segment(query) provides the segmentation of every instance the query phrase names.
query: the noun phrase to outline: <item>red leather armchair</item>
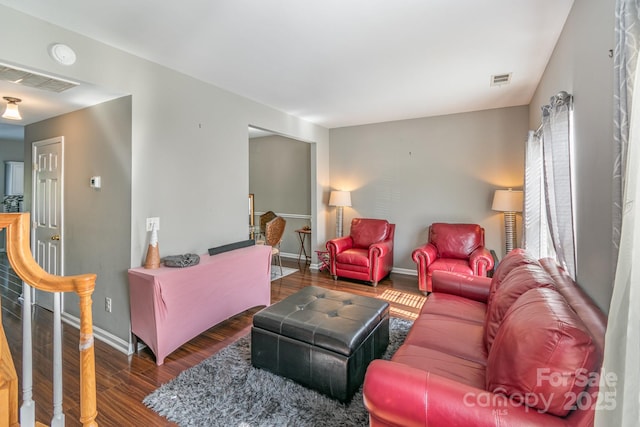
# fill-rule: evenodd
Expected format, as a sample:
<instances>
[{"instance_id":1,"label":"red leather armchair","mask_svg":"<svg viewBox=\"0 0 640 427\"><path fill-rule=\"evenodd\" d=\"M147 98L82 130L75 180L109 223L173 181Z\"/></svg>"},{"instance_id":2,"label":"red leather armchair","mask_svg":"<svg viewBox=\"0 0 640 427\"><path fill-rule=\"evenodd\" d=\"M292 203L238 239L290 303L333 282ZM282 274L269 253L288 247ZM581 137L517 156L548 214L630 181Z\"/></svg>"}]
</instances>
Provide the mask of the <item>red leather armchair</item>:
<instances>
[{"instance_id":1,"label":"red leather armchair","mask_svg":"<svg viewBox=\"0 0 640 427\"><path fill-rule=\"evenodd\" d=\"M374 287L382 279L389 274L393 266L393 248L395 225L385 220L377 219L353 218L351 225L350 235L328 241L326 247L329 253L329 263L330 273L334 278L343 277L370 282Z\"/></svg>"},{"instance_id":2,"label":"red leather armchair","mask_svg":"<svg viewBox=\"0 0 640 427\"><path fill-rule=\"evenodd\" d=\"M427 293L432 292L432 273L437 270L448 271L479 276L486 276L488 271L494 267L494 260L489 250L484 247L484 229L476 224L463 224L433 223L429 228L429 238L428 243L414 250L411 256L417 265L419 286L420 291Z\"/></svg>"}]
</instances>

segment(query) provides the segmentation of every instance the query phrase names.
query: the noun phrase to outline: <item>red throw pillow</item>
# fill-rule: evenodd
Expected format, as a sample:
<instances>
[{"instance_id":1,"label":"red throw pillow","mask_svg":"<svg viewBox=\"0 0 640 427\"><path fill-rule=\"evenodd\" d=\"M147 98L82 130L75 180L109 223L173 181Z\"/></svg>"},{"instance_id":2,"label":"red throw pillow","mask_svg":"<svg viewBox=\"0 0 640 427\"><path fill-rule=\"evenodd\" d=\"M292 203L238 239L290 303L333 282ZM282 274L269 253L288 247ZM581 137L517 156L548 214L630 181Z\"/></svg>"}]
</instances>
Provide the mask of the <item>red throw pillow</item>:
<instances>
[{"instance_id":1,"label":"red throw pillow","mask_svg":"<svg viewBox=\"0 0 640 427\"><path fill-rule=\"evenodd\" d=\"M548 288L536 288L526 292L515 302L507 312L496 336L488 356L486 385L489 391L506 395L514 400L543 412L562 417L566 416L575 404L586 385L583 379L593 371L597 365L599 356L592 338L582 321L558 292Z\"/></svg>"}]
</instances>

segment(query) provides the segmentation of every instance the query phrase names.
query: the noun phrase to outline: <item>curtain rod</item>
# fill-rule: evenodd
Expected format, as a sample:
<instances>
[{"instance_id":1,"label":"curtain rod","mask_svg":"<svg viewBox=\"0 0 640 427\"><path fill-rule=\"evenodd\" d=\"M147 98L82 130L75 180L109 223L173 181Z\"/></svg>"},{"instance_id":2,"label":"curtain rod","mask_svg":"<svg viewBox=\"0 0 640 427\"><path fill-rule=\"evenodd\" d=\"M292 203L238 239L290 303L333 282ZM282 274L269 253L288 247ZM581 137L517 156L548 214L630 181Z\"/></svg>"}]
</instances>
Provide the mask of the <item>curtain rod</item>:
<instances>
[{"instance_id":1,"label":"curtain rod","mask_svg":"<svg viewBox=\"0 0 640 427\"><path fill-rule=\"evenodd\" d=\"M555 95L550 98L550 104L553 105L561 105L567 103L567 104L571 102L573 98L571 94L570 94L565 91L560 91Z\"/></svg>"},{"instance_id":2,"label":"curtain rod","mask_svg":"<svg viewBox=\"0 0 640 427\"><path fill-rule=\"evenodd\" d=\"M560 91L555 95L550 98L549 105L543 105L541 108L543 115L552 107L567 104L572 104L573 99L572 95L565 91ZM539 137L542 130L543 124L542 126L542 122L534 133L534 137Z\"/></svg>"},{"instance_id":3,"label":"curtain rod","mask_svg":"<svg viewBox=\"0 0 640 427\"><path fill-rule=\"evenodd\" d=\"M536 137L540 137L539 136L542 131L542 126L543 128L542 122L534 132L534 136Z\"/></svg>"},{"instance_id":4,"label":"curtain rod","mask_svg":"<svg viewBox=\"0 0 640 427\"><path fill-rule=\"evenodd\" d=\"M543 112L553 107L563 105L568 105L572 104L573 100L573 96L565 91L560 91L555 95L549 98L549 104L541 106Z\"/></svg>"}]
</instances>

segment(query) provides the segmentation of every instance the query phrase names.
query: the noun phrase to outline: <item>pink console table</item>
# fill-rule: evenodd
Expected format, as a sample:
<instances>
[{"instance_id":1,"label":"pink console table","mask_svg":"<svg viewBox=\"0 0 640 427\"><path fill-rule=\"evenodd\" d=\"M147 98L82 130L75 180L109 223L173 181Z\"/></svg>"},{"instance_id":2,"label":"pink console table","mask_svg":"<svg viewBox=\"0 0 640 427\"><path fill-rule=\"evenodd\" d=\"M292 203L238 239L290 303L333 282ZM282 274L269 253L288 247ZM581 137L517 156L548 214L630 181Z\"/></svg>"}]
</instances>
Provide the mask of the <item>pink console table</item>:
<instances>
[{"instance_id":1,"label":"pink console table","mask_svg":"<svg viewBox=\"0 0 640 427\"><path fill-rule=\"evenodd\" d=\"M129 283L132 333L150 347L156 357L156 365L162 365L166 356L191 339L215 325L252 307L270 305L270 287L271 247L263 245L256 245L214 255L201 255L199 264L191 267L181 268L169 268L163 266L157 269L134 268L129 270Z\"/></svg>"}]
</instances>

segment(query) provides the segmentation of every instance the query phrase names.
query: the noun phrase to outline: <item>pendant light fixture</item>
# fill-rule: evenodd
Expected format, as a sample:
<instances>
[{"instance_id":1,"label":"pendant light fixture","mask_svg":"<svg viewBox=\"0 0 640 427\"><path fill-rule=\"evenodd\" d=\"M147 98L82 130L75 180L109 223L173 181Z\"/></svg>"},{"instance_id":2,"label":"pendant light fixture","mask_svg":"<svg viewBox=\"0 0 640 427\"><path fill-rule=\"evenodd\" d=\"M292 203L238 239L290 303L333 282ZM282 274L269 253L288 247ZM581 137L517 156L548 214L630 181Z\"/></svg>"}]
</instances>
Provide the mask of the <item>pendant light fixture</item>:
<instances>
[{"instance_id":1,"label":"pendant light fixture","mask_svg":"<svg viewBox=\"0 0 640 427\"><path fill-rule=\"evenodd\" d=\"M3 97L3 99L7 101L7 105L5 110L2 116L2 118L13 120L22 120L17 104L22 100L14 97Z\"/></svg>"}]
</instances>

